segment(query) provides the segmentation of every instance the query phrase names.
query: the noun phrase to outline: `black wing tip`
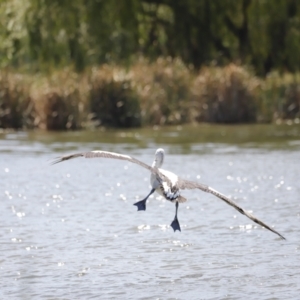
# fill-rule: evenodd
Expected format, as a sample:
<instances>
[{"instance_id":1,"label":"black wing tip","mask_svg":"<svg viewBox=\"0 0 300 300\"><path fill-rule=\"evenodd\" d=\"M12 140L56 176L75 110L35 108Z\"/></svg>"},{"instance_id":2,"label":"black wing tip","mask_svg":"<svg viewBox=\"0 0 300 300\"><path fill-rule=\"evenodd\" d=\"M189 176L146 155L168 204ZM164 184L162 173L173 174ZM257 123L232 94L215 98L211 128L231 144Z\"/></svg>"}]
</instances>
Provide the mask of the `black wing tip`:
<instances>
[{"instance_id":1,"label":"black wing tip","mask_svg":"<svg viewBox=\"0 0 300 300\"><path fill-rule=\"evenodd\" d=\"M281 240L286 240L286 238L277 231L276 230L271 228L266 228L264 225L263 227L271 231L277 235L278 235Z\"/></svg>"},{"instance_id":2,"label":"black wing tip","mask_svg":"<svg viewBox=\"0 0 300 300\"><path fill-rule=\"evenodd\" d=\"M75 153L77 154L66 155L68 156L57 157L49 164L53 165L64 161L78 157L85 156L85 153Z\"/></svg>"},{"instance_id":3,"label":"black wing tip","mask_svg":"<svg viewBox=\"0 0 300 300\"><path fill-rule=\"evenodd\" d=\"M269 227L270 228L268 228L264 226L262 227L268 230L269 230L274 233L282 240L286 240L286 238L278 232L275 230Z\"/></svg>"},{"instance_id":4,"label":"black wing tip","mask_svg":"<svg viewBox=\"0 0 300 300\"><path fill-rule=\"evenodd\" d=\"M59 157L55 158L52 162L51 160L50 165L54 165L63 161L64 159L62 157Z\"/></svg>"}]
</instances>

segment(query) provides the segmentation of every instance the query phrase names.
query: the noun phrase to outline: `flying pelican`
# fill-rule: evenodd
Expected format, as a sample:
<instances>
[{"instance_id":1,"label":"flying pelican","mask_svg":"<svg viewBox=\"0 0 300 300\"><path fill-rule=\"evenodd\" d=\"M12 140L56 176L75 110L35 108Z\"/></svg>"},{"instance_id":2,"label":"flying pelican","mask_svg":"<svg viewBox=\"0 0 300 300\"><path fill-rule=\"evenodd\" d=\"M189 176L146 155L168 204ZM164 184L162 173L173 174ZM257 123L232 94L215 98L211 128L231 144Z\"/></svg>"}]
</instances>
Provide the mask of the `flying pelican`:
<instances>
[{"instance_id":1,"label":"flying pelican","mask_svg":"<svg viewBox=\"0 0 300 300\"><path fill-rule=\"evenodd\" d=\"M150 166L130 156L112 152L96 150L96 151L77 153L60 157L53 161L52 165L71 159L79 157L92 158L107 158L125 160L139 165L147 169L151 172L150 181L152 188L149 194L142 200L133 204L137 206L137 210L146 210L146 202L150 195L154 193L155 191L166 199L174 203L175 201L175 216L173 221L170 226L173 228L174 232L177 230L181 231L180 225L177 216L179 203L183 203L187 199L180 195L180 190L189 189L199 189L203 191L214 195L233 207L242 214L246 216L253 221L278 235L281 239L285 239L280 233L270 227L248 212L243 209L230 199L207 185L183 179L179 177L175 174L167 170L161 169L164 159L164 150L160 148L156 150L154 162Z\"/></svg>"}]
</instances>

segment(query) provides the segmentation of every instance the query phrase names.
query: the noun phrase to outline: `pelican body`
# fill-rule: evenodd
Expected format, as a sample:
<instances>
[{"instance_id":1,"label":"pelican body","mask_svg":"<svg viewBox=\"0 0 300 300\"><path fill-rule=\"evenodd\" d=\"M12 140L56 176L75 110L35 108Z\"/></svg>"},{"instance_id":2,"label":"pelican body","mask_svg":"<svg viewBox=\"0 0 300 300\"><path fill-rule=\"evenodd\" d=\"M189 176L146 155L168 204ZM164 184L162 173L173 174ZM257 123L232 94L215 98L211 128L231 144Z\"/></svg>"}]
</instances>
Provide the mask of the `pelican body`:
<instances>
[{"instance_id":1,"label":"pelican body","mask_svg":"<svg viewBox=\"0 0 300 300\"><path fill-rule=\"evenodd\" d=\"M157 173L151 172L150 181L152 188L149 194L142 200L134 204L138 207L138 210L146 210L146 202L150 195L156 191L159 194L165 198L165 199L176 203L176 211L174 219L171 226L175 232L177 230L181 231L181 230L177 215L178 211L178 203L182 203L186 201L186 199L180 195L180 191L178 187L177 188L178 176L173 173L160 168L162 166L164 159L164 150L161 148L157 149L155 154L155 158L152 164L152 169L157 171Z\"/></svg>"},{"instance_id":2,"label":"pelican body","mask_svg":"<svg viewBox=\"0 0 300 300\"><path fill-rule=\"evenodd\" d=\"M256 223L264 227L270 231L278 235L281 239L285 239L281 234L239 206L229 198L215 190L207 185L196 182L183 179L171 172L163 169L161 167L164 161L164 150L160 148L156 150L154 162L150 166L130 156L112 152L104 151L93 151L73 154L60 157L53 161L52 164L63 162L63 161L79 157L92 158L107 158L125 160L139 165L147 169L151 172L150 179L150 183L152 188L148 195L143 199L133 204L139 209L137 210L146 210L146 202L150 195L156 192L171 202L175 203L175 216L170 226L174 229L174 233L176 230L181 231L180 225L178 219L178 204L187 201L180 193L183 189L199 189L205 192L210 193L219 198Z\"/></svg>"}]
</instances>

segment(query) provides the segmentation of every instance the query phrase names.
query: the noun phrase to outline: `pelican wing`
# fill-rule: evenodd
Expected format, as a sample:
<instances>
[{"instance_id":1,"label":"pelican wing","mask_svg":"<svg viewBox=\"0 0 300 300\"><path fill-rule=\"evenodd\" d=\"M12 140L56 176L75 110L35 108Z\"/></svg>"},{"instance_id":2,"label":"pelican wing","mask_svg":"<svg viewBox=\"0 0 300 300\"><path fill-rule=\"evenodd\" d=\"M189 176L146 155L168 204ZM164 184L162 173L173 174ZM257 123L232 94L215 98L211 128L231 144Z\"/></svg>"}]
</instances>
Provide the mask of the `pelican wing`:
<instances>
[{"instance_id":1,"label":"pelican wing","mask_svg":"<svg viewBox=\"0 0 300 300\"><path fill-rule=\"evenodd\" d=\"M164 181L168 182L169 184L170 180L167 177L158 170L158 168L154 168L146 164L141 161L130 156L112 152L96 150L96 151L77 153L60 157L54 160L51 164L55 164L68 160L79 157L90 158L106 158L123 160L131 162L141 166L145 168L154 174L155 174L160 183Z\"/></svg>"},{"instance_id":2,"label":"pelican wing","mask_svg":"<svg viewBox=\"0 0 300 300\"><path fill-rule=\"evenodd\" d=\"M233 207L242 214L246 216L253 221L258 224L262 226L276 234L282 239L285 239L280 233L273 229L250 213L246 211L229 198L210 187L206 185L199 183L182 179L178 179L178 187L181 189L199 189L205 192L210 193L214 195Z\"/></svg>"}]
</instances>

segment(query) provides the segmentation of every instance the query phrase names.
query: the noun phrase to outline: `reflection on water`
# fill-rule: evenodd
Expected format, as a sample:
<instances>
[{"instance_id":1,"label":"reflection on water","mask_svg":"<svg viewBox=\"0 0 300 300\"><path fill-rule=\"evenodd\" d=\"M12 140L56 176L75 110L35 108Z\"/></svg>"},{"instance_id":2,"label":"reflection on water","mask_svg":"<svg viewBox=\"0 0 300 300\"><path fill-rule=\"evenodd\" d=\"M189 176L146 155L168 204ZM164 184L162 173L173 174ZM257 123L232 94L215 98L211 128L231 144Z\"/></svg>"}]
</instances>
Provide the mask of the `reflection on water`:
<instances>
[{"instance_id":1,"label":"reflection on water","mask_svg":"<svg viewBox=\"0 0 300 300\"><path fill-rule=\"evenodd\" d=\"M77 150L80 146L85 149L98 149L100 145L102 149L119 149L125 151L134 151L142 154L149 149L155 148L157 145L169 147L169 152L175 154L184 154L210 152L217 147L222 151L230 151L227 145L231 145L233 152L241 147L245 148L278 149L300 149L300 125L270 125L263 124L234 126L214 125L207 125L167 127L144 128L140 129L122 131L118 130L106 130L71 132L43 132L39 131L23 132L0 133L0 152L13 152L15 151L43 153L56 151L61 152Z\"/></svg>"},{"instance_id":2,"label":"reflection on water","mask_svg":"<svg viewBox=\"0 0 300 300\"><path fill-rule=\"evenodd\" d=\"M243 299L245 294L250 299L298 299L300 289L299 228L300 208L299 165L300 158L299 127L250 126L234 127L210 126L168 128L163 130L145 129L130 131L50 133L29 132L2 134L0 142L0 184L1 188L0 265L2 276L0 294L0 299L119 299ZM130 154L148 163L152 162L156 147L165 147L167 154L164 167L187 178L205 183L230 196L243 207L249 210L284 235L288 241L281 241L273 234L258 226L213 196L199 191L183 191L189 201L179 206L179 217L183 232L173 232L169 225L174 217L175 206L155 195L151 197L145 212L137 212L133 203L142 198L149 192L149 173L130 163L103 159L93 160L78 159L49 167L49 161L58 155L80 150L101 149Z\"/></svg>"}]
</instances>

